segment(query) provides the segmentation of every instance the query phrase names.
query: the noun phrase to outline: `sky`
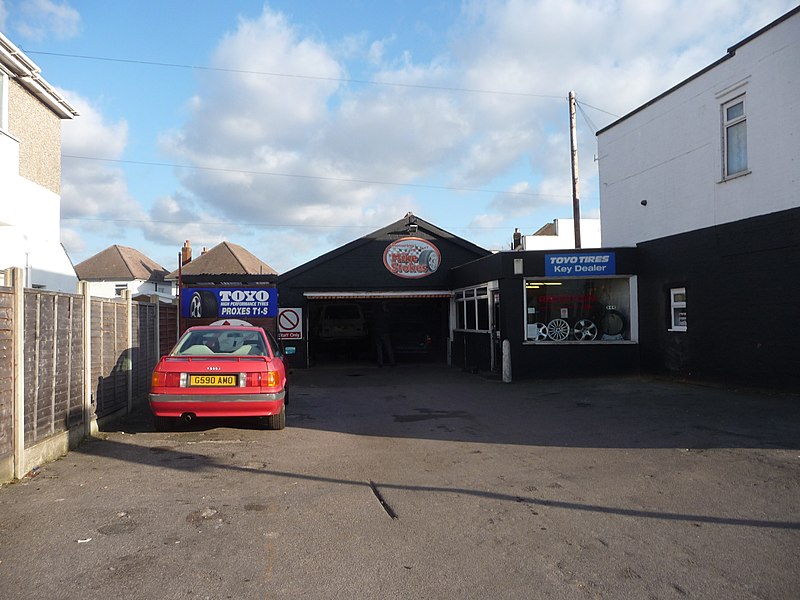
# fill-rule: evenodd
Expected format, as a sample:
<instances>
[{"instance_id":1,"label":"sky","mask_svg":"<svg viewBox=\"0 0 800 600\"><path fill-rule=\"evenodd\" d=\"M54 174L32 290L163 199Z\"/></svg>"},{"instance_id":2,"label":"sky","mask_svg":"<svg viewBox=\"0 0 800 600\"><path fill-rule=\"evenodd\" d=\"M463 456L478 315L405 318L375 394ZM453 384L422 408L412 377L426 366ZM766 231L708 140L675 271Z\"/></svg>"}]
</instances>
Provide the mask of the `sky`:
<instances>
[{"instance_id":1,"label":"sky","mask_svg":"<svg viewBox=\"0 0 800 600\"><path fill-rule=\"evenodd\" d=\"M508 249L515 228L528 235L555 219L572 219L568 94L576 92L580 211L583 218L599 218L596 132L725 55L727 49L798 5L796 0L273 0L0 0L0 30L41 68L43 77L81 113L62 125L61 241L75 265L114 244L135 248L169 270L176 269L181 245L189 239L195 255L224 241L239 244L281 273L401 219L408 212L490 251Z\"/></svg>"}]
</instances>

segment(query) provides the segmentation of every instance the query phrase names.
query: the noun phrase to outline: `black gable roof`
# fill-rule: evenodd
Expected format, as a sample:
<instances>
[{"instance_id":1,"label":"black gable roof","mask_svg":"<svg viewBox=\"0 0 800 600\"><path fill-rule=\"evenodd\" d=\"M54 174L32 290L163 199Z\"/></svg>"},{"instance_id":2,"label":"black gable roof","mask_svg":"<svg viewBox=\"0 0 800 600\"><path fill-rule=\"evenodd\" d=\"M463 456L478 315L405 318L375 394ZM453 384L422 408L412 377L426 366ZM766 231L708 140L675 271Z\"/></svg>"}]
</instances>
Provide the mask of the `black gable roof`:
<instances>
[{"instance_id":1,"label":"black gable roof","mask_svg":"<svg viewBox=\"0 0 800 600\"><path fill-rule=\"evenodd\" d=\"M442 253L442 273L459 264L491 254L488 250L446 231L408 212L402 219L331 251L280 275L278 279L279 285L297 285L300 279L311 285L321 285L327 288L373 285L381 285L391 287L405 283L393 276L383 267L382 254L387 245L402 238L415 237L438 244ZM441 277L431 277L424 281L418 281L419 286L429 283L442 287ZM353 273L353 269L360 269L360 273Z\"/></svg>"}]
</instances>

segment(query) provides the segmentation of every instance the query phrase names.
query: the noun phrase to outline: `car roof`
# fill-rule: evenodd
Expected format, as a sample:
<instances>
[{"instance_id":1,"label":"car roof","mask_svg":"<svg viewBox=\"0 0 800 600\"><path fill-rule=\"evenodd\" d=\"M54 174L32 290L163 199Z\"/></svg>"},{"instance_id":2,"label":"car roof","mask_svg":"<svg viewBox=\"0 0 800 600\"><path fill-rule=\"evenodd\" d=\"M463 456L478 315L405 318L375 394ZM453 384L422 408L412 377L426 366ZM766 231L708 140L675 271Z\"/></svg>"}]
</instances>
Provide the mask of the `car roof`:
<instances>
[{"instance_id":1,"label":"car roof","mask_svg":"<svg viewBox=\"0 0 800 600\"><path fill-rule=\"evenodd\" d=\"M254 326L228 325L207 325L203 326L194 326L190 327L185 331L217 331L221 330L234 331L246 331L263 330L263 328Z\"/></svg>"}]
</instances>

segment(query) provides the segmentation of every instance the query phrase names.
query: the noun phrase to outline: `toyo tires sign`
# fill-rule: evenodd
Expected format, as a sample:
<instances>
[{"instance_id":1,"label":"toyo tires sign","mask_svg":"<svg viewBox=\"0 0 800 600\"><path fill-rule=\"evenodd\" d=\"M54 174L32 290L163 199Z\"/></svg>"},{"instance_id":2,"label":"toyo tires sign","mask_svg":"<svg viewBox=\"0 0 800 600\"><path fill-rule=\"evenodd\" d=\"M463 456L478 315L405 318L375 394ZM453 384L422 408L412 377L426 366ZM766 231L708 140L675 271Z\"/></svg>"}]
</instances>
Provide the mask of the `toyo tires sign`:
<instances>
[{"instance_id":1,"label":"toyo tires sign","mask_svg":"<svg viewBox=\"0 0 800 600\"><path fill-rule=\"evenodd\" d=\"M183 288L181 302L181 316L191 318L224 317L228 318L267 317L277 317L277 292L276 288Z\"/></svg>"},{"instance_id":2,"label":"toyo tires sign","mask_svg":"<svg viewBox=\"0 0 800 600\"><path fill-rule=\"evenodd\" d=\"M436 272L441 263L441 254L438 248L430 242L421 238L413 237L406 237L393 242L386 247L383 256L383 264L390 272L399 277L412 279L426 277Z\"/></svg>"}]
</instances>

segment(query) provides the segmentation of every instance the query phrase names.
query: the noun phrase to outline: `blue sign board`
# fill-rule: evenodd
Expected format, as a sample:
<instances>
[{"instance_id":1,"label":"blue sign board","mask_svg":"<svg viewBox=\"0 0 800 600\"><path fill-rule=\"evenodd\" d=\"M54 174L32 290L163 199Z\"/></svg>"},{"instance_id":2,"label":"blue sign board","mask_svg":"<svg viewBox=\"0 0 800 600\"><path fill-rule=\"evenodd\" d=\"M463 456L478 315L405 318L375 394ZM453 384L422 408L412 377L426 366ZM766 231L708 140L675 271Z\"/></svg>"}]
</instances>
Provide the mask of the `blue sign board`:
<instances>
[{"instance_id":1,"label":"blue sign board","mask_svg":"<svg viewBox=\"0 0 800 600\"><path fill-rule=\"evenodd\" d=\"M606 252L602 253L579 253L545 254L545 276L558 277L580 277L612 275L616 274L615 265L615 252Z\"/></svg>"},{"instance_id":2,"label":"blue sign board","mask_svg":"<svg viewBox=\"0 0 800 600\"><path fill-rule=\"evenodd\" d=\"M277 289L273 288L183 288L181 302L181 317L196 318L235 318L239 319L254 318L277 317L278 311L278 298Z\"/></svg>"}]
</instances>

